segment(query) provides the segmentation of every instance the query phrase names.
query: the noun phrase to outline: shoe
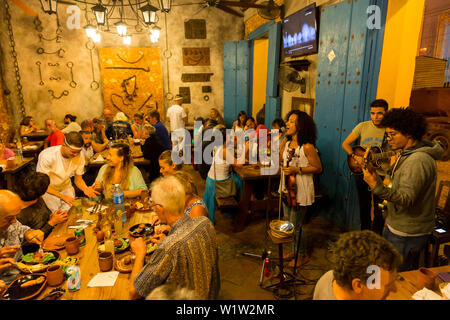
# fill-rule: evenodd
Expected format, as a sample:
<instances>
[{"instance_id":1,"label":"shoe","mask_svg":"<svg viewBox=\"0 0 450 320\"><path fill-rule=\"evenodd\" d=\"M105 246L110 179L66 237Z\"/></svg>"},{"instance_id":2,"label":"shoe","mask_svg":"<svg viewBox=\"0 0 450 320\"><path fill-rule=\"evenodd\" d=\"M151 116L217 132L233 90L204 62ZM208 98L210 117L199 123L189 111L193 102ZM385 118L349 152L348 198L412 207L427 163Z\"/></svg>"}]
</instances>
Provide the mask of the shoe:
<instances>
[{"instance_id":1,"label":"shoe","mask_svg":"<svg viewBox=\"0 0 450 320\"><path fill-rule=\"evenodd\" d=\"M304 265L308 263L310 259L308 256L299 256L297 262L297 267ZM291 268L294 268L295 260L296 259L294 259L290 261L287 266Z\"/></svg>"}]
</instances>

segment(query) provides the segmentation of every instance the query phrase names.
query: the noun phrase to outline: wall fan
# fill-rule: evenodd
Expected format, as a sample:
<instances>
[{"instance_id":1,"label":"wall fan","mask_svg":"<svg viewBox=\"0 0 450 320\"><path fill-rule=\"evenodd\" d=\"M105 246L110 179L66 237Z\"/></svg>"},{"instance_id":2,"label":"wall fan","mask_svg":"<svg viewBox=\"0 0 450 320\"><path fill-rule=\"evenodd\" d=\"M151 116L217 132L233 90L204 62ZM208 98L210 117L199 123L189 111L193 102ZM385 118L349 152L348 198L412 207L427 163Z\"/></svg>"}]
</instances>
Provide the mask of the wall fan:
<instances>
[{"instance_id":1,"label":"wall fan","mask_svg":"<svg viewBox=\"0 0 450 320\"><path fill-rule=\"evenodd\" d=\"M300 76L299 72L293 68L286 66L280 66L278 74L278 83L282 89L288 92L293 92L301 88L301 93L306 93L306 79Z\"/></svg>"}]
</instances>

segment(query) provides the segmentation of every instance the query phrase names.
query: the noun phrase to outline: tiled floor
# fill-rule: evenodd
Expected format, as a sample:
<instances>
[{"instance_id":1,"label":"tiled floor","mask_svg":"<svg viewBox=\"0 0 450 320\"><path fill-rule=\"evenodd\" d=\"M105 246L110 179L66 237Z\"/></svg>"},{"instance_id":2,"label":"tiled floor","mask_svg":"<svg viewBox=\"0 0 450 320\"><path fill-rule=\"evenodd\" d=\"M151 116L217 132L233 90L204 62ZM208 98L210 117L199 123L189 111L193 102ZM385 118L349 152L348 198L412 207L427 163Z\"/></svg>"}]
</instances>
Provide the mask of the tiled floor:
<instances>
[{"instance_id":1,"label":"tiled floor","mask_svg":"<svg viewBox=\"0 0 450 320\"><path fill-rule=\"evenodd\" d=\"M261 288L260 283L262 266L263 262L261 258L245 256L242 253L248 253L260 255L266 250L272 251L272 257L278 257L278 249L266 235L265 212L257 213L251 217L246 227L242 232L234 233L232 229L232 219L224 216L217 210L216 215L216 230L219 246L221 284L220 299L241 300L266 300L277 299L271 291ZM312 298L315 283L321 275L330 269L331 263L330 245L336 240L341 231L321 217L313 217L305 228L308 239L308 247L311 259L307 264L297 269L297 277L307 282L309 284L296 286L296 297L289 298L301 300ZM448 169L449 162L443 163L438 161L438 183L440 179L449 180L450 176ZM197 185L199 194L203 194L205 181L200 178L198 172L194 171L190 165L183 169L193 174ZM264 278L263 287L275 282L277 279ZM284 244L284 251L289 250L290 245ZM287 268L287 271L292 273L292 268ZM278 216L271 216L270 221Z\"/></svg>"}]
</instances>

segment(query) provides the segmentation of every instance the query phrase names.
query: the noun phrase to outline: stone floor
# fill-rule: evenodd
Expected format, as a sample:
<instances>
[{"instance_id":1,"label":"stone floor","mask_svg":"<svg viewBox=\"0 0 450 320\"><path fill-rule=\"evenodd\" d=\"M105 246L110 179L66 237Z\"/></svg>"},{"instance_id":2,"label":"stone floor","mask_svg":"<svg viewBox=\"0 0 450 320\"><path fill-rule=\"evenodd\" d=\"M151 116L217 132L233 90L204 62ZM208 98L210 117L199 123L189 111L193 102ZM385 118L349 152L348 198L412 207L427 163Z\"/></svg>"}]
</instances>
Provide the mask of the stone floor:
<instances>
[{"instance_id":1,"label":"stone floor","mask_svg":"<svg viewBox=\"0 0 450 320\"><path fill-rule=\"evenodd\" d=\"M273 292L267 289L263 289L260 284L263 261L260 257L247 256L242 253L248 253L261 256L264 250L270 250L273 257L278 257L278 248L266 235L266 225L265 212L256 213L250 217L246 227L242 232L234 233L232 229L232 219L227 217L217 210L216 215L216 230L219 247L219 263L221 278L221 288L219 299L242 300L271 300L276 298ZM296 277L307 283L295 287L296 295L289 298L291 299L304 300L311 299L316 281L327 271L331 268L331 255L330 248L342 231L323 218L317 216L311 218L310 222L304 227L308 238L308 251L311 259L308 263L297 269ZM438 162L438 181L450 179L449 162ZM191 173L197 183L198 193L203 194L205 182L191 166L186 166L183 169ZM277 278L263 278L263 287L278 282ZM285 243L283 251L290 251L290 245ZM275 212L275 216L270 216L269 220L279 218ZM292 273L292 267L285 270Z\"/></svg>"}]
</instances>

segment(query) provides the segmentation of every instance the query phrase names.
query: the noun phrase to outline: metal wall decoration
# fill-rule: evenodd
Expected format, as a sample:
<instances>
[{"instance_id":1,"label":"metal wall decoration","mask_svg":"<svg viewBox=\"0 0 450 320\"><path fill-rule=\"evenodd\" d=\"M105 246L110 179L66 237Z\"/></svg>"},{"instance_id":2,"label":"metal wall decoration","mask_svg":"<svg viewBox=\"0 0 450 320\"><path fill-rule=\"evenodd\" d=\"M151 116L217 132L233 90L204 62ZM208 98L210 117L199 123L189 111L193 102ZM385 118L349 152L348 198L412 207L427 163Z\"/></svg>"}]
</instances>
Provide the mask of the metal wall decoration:
<instances>
[{"instance_id":1,"label":"metal wall decoration","mask_svg":"<svg viewBox=\"0 0 450 320\"><path fill-rule=\"evenodd\" d=\"M105 105L110 105L123 112L129 117L133 117L136 112L146 112L149 105L158 105L164 108L163 81L161 66L160 48L99 48L99 56L102 78L103 95L105 100ZM163 121L165 110L158 110Z\"/></svg>"},{"instance_id":2,"label":"metal wall decoration","mask_svg":"<svg viewBox=\"0 0 450 320\"><path fill-rule=\"evenodd\" d=\"M184 48L182 49L183 61L183 65L186 66L209 66L210 64L210 48L206 47L203 47L199 48Z\"/></svg>"},{"instance_id":3,"label":"metal wall decoration","mask_svg":"<svg viewBox=\"0 0 450 320\"><path fill-rule=\"evenodd\" d=\"M67 62L66 66L70 69L71 81L69 84L72 88L75 88L77 85L78 84L74 81L73 70L74 63L70 61L68 62Z\"/></svg>"},{"instance_id":4,"label":"metal wall decoration","mask_svg":"<svg viewBox=\"0 0 450 320\"><path fill-rule=\"evenodd\" d=\"M214 74L212 73L183 73L181 78L182 82L209 82L211 77Z\"/></svg>"},{"instance_id":5,"label":"metal wall decoration","mask_svg":"<svg viewBox=\"0 0 450 320\"><path fill-rule=\"evenodd\" d=\"M96 90L99 88L99 84L95 79L94 67L93 58L93 54L92 52L95 48L95 43L91 40L93 39L89 39L86 43L85 45L86 47L90 52L90 60L91 64L92 80L90 86L92 90Z\"/></svg>"},{"instance_id":6,"label":"metal wall decoration","mask_svg":"<svg viewBox=\"0 0 450 320\"><path fill-rule=\"evenodd\" d=\"M190 20L184 22L185 28L185 38L188 39L205 39L207 38L206 25L206 20L200 19L190 19Z\"/></svg>"},{"instance_id":7,"label":"metal wall decoration","mask_svg":"<svg viewBox=\"0 0 450 320\"><path fill-rule=\"evenodd\" d=\"M190 87L179 87L179 96L180 94L183 98L183 103L188 104L192 103L191 102L191 100Z\"/></svg>"},{"instance_id":8,"label":"metal wall decoration","mask_svg":"<svg viewBox=\"0 0 450 320\"><path fill-rule=\"evenodd\" d=\"M54 91L50 89L48 91L53 99L59 99L64 96L68 96L69 95L69 91L67 90L63 90L63 91L59 96L55 96Z\"/></svg>"},{"instance_id":9,"label":"metal wall decoration","mask_svg":"<svg viewBox=\"0 0 450 320\"><path fill-rule=\"evenodd\" d=\"M211 93L212 91L212 90L211 86L202 86L202 93Z\"/></svg>"},{"instance_id":10,"label":"metal wall decoration","mask_svg":"<svg viewBox=\"0 0 450 320\"><path fill-rule=\"evenodd\" d=\"M44 85L43 79L42 78L41 63L40 61L36 61L36 65L38 66L39 75L40 79L39 85L42 85L40 86Z\"/></svg>"}]
</instances>

